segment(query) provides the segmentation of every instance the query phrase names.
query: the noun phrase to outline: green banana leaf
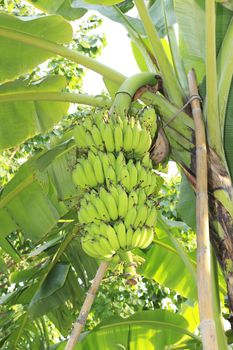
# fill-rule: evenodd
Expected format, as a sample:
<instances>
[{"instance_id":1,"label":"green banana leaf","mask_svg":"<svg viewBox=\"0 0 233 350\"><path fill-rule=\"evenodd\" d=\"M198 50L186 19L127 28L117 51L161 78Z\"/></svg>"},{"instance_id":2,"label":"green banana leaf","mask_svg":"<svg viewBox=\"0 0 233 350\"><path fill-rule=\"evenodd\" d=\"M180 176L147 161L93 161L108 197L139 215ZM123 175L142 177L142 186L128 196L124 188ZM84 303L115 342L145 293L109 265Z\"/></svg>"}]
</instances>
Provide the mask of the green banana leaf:
<instances>
[{"instance_id":1,"label":"green banana leaf","mask_svg":"<svg viewBox=\"0 0 233 350\"><path fill-rule=\"evenodd\" d=\"M57 122L61 120L67 112L69 107L69 103L46 101L33 101L33 96L31 101L17 101L17 94L34 94L34 99L37 92L58 92L62 90L66 87L66 81L65 77L59 76L51 76L36 82L31 82L25 79L20 79L0 85L0 122L1 126L0 133L0 149L9 148L17 145L32 137L41 133L44 133L51 129ZM1 102L1 98L6 100L11 98L12 93L15 99L8 102Z\"/></svg>"},{"instance_id":2,"label":"green banana leaf","mask_svg":"<svg viewBox=\"0 0 233 350\"><path fill-rule=\"evenodd\" d=\"M20 75L30 72L39 64L54 55L42 49L36 48L28 44L22 43L15 40L3 37L0 33L0 48L1 46L0 59L1 63L0 68L0 82L2 83L14 79ZM11 30L16 32L22 32L54 42L62 44L69 43L72 39L72 26L60 16L46 16L29 19L24 20L4 13L0 13L0 30Z\"/></svg>"},{"instance_id":3,"label":"green banana leaf","mask_svg":"<svg viewBox=\"0 0 233 350\"><path fill-rule=\"evenodd\" d=\"M194 230L196 230L196 198L194 190L193 190L188 181L185 175L182 175L182 178L180 188L180 192L178 206L177 208L178 214L182 220L183 221Z\"/></svg>"},{"instance_id":4,"label":"green banana leaf","mask_svg":"<svg viewBox=\"0 0 233 350\"><path fill-rule=\"evenodd\" d=\"M26 0L35 7L49 14L57 14L63 16L65 19L70 20L74 20L84 16L87 11L86 10L81 8L77 9L72 8L70 0L39 0L35 1L31 0Z\"/></svg>"},{"instance_id":5,"label":"green banana leaf","mask_svg":"<svg viewBox=\"0 0 233 350\"><path fill-rule=\"evenodd\" d=\"M230 92L229 93L225 119L224 132L224 148L228 165L228 166L231 176L232 182L233 180L233 136L232 138L233 132L233 84L231 84Z\"/></svg>"},{"instance_id":6,"label":"green banana leaf","mask_svg":"<svg viewBox=\"0 0 233 350\"><path fill-rule=\"evenodd\" d=\"M0 231L3 238L18 227L24 230L25 236L36 242L38 241L56 225L59 219L69 211L69 207L75 202L65 204L62 200L61 186L61 181L64 182L64 190L66 195L74 196L74 200L78 200L76 188L72 187L71 172L67 169L71 169L76 161L75 149L73 147L73 142L68 141L50 150L41 152L20 167L19 171L5 187L0 197L0 214L2 218L2 223ZM60 181L55 176L50 176L50 172L55 171L59 169Z\"/></svg>"},{"instance_id":7,"label":"green banana leaf","mask_svg":"<svg viewBox=\"0 0 233 350\"><path fill-rule=\"evenodd\" d=\"M182 56L186 72L195 67L195 71L197 75L198 81L200 82L205 74L205 29L205 0L174 0L174 4L175 12L177 20L179 27L179 47L181 56Z\"/></svg>"},{"instance_id":8,"label":"green banana leaf","mask_svg":"<svg viewBox=\"0 0 233 350\"><path fill-rule=\"evenodd\" d=\"M196 343L199 343L198 337L193 336L187 329L188 325L187 321L182 316L173 313L167 310L156 310L152 311L145 311L136 313L130 317L125 319L118 317L113 317L106 320L99 325L90 334L84 335L84 339L75 347L75 350L79 350L83 349L88 350L99 349L126 349L139 350L143 349L152 350L164 350L167 346L175 344L181 339L184 334L187 334L191 339L195 339ZM62 344L54 349L60 350L64 349L65 344Z\"/></svg>"},{"instance_id":9,"label":"green banana leaf","mask_svg":"<svg viewBox=\"0 0 233 350\"><path fill-rule=\"evenodd\" d=\"M61 243L58 239L58 230L52 234L54 238L39 246L33 254L29 254L30 259L33 259L28 269L25 269L25 263L22 264L21 270L15 271L10 275L10 282L16 284L15 290L11 293L6 295L1 298L0 303L8 307L9 310L17 304L17 310L21 310L16 318L17 312L4 314L0 320L1 330L4 335L2 342L8 340L13 349L16 333L21 342L26 341L30 327L35 328L30 337L38 337L37 330L38 322L42 322L44 317L49 318L61 333L64 337L68 335L77 311L80 307L83 301L90 282L93 278L96 272L98 266L95 260L89 257L83 252L78 238L71 236L72 240L69 239L68 245L63 246L71 232L68 232L66 237L62 236ZM48 338L47 334L42 334L44 340ZM58 256L60 256L59 261L55 262ZM67 228L61 228L62 232ZM27 257L23 257L25 262ZM12 326L9 327L10 322Z\"/></svg>"},{"instance_id":10,"label":"green banana leaf","mask_svg":"<svg viewBox=\"0 0 233 350\"><path fill-rule=\"evenodd\" d=\"M117 4L123 1L121 0L85 0L86 3L95 4L97 4L105 6L112 6Z\"/></svg>"},{"instance_id":11,"label":"green banana leaf","mask_svg":"<svg viewBox=\"0 0 233 350\"><path fill-rule=\"evenodd\" d=\"M195 261L193 261L192 256L186 253L174 238L177 229L172 221L170 226L169 222L158 220L158 223L156 227L156 238L153 245L149 248L143 256L146 260L143 266L139 270L142 275L148 278L152 278L160 284L174 290L183 296L193 301L197 301L197 291L195 271Z\"/></svg>"},{"instance_id":12,"label":"green banana leaf","mask_svg":"<svg viewBox=\"0 0 233 350\"><path fill-rule=\"evenodd\" d=\"M7 266L3 258L0 258L0 273L5 273L6 275L7 271Z\"/></svg>"},{"instance_id":13,"label":"green banana leaf","mask_svg":"<svg viewBox=\"0 0 233 350\"><path fill-rule=\"evenodd\" d=\"M72 5L75 9L80 8L84 8L88 10L94 10L99 12L103 15L118 23L125 25L125 21L119 13L114 9L108 6L103 6L105 5L103 1L98 1L99 5L89 5L89 1L77 0L73 0ZM161 38L166 35L166 28L164 19L163 15L162 4L162 0L157 0L149 10L152 20ZM141 21L137 18L125 14L125 16L128 22L133 26L137 33L142 35L146 35ZM123 3L122 6L123 8ZM122 10L124 13L123 9ZM97 4L97 0L96 3Z\"/></svg>"},{"instance_id":14,"label":"green banana leaf","mask_svg":"<svg viewBox=\"0 0 233 350\"><path fill-rule=\"evenodd\" d=\"M147 57L145 57L145 52L142 52L140 48L138 46L134 41L131 41L132 52L133 52L135 60L140 70L143 72L149 71L149 66L151 71L155 70L151 67L151 63L149 60L147 63ZM149 40L146 38L144 38L142 39L145 45L150 49L151 49L151 46Z\"/></svg>"},{"instance_id":15,"label":"green banana leaf","mask_svg":"<svg viewBox=\"0 0 233 350\"><path fill-rule=\"evenodd\" d=\"M233 11L233 0L216 0L216 2L220 3L228 9L232 11Z\"/></svg>"},{"instance_id":16,"label":"green banana leaf","mask_svg":"<svg viewBox=\"0 0 233 350\"><path fill-rule=\"evenodd\" d=\"M52 310L55 309L65 302L66 300L71 298L74 291L72 288L72 279L69 273L73 273L70 270L70 265L65 263L58 263L49 273L46 277L43 283L37 290L35 294L31 300L29 306L29 312L33 319L47 313ZM79 285L73 286L73 289L79 287ZM80 293L80 287L79 290Z\"/></svg>"},{"instance_id":17,"label":"green banana leaf","mask_svg":"<svg viewBox=\"0 0 233 350\"><path fill-rule=\"evenodd\" d=\"M14 312L9 312L5 313L1 320L0 327L1 325L1 330L5 329L5 334L0 340L0 348L5 349L10 347L12 349L18 349L19 341L20 339L21 346L30 346L30 350L39 350L48 348L49 345L48 340L48 334L46 334L46 327L44 327L44 320L38 320L37 324L34 323L29 319L27 314L22 311L16 311ZM24 329L23 335L22 333L22 324Z\"/></svg>"}]
</instances>

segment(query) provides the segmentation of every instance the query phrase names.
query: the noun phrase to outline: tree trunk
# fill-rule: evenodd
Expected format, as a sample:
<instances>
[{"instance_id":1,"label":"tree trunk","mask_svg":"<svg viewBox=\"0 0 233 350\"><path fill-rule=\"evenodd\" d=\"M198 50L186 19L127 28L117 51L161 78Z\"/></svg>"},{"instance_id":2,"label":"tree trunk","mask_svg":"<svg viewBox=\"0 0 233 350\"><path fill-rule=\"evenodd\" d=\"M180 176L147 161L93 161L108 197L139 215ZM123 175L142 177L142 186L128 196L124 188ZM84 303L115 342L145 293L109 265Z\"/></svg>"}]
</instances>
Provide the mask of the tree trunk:
<instances>
[{"instance_id":1,"label":"tree trunk","mask_svg":"<svg viewBox=\"0 0 233 350\"><path fill-rule=\"evenodd\" d=\"M230 312L229 320L233 330L233 216L232 207L233 189L230 176L219 158L214 151L210 149L208 152L208 182L209 204L210 226L210 239L222 270L226 281L228 294L228 301ZM194 190L195 188L195 170L196 166L195 155L194 151L192 161L192 170L185 168L185 173ZM218 198L222 198L222 194L224 194L225 200L224 205Z\"/></svg>"},{"instance_id":2,"label":"tree trunk","mask_svg":"<svg viewBox=\"0 0 233 350\"><path fill-rule=\"evenodd\" d=\"M220 159L213 150L209 149L208 154L208 190L210 225L210 239L219 263L222 269L227 286L228 296L228 303L230 311L230 315L229 320L233 330L233 200L233 188L230 176L228 172L225 168ZM182 168L191 186L195 191L196 185L196 153L194 144L195 138L193 132L192 140L193 148L188 150L180 145L180 149L171 149L172 157ZM156 152L151 152L151 157L154 163L158 164L156 156L159 152L163 152L163 149L159 149L158 145L156 145ZM180 160L185 158L188 152L191 153L191 163L189 166L187 161L182 164ZM168 129L164 130L169 141L170 135ZM164 147L163 143L160 143L161 147ZM184 136L182 132L180 136ZM152 147L153 150L155 143Z\"/></svg>"}]
</instances>

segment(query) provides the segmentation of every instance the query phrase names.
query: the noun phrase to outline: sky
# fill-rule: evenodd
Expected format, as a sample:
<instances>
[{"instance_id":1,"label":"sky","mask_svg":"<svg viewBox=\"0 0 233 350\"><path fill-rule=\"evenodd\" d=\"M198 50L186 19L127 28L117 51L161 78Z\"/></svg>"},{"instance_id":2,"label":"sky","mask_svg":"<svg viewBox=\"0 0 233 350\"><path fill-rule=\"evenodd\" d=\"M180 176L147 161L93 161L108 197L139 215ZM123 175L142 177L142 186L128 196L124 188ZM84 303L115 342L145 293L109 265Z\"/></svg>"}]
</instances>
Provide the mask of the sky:
<instances>
[{"instance_id":1,"label":"sky","mask_svg":"<svg viewBox=\"0 0 233 350\"><path fill-rule=\"evenodd\" d=\"M124 74L124 75L129 76L133 75L139 72L139 69L136 63L131 49L130 40L127 36L127 32L121 24L114 22L107 18L101 16L97 13L99 17L103 18L103 23L98 30L106 34L107 45L103 49L102 53L97 60ZM95 95L100 94L103 89L105 89L104 84L100 75L89 70L86 75L84 82L83 90L88 93ZM96 12L92 11L93 15Z\"/></svg>"}]
</instances>

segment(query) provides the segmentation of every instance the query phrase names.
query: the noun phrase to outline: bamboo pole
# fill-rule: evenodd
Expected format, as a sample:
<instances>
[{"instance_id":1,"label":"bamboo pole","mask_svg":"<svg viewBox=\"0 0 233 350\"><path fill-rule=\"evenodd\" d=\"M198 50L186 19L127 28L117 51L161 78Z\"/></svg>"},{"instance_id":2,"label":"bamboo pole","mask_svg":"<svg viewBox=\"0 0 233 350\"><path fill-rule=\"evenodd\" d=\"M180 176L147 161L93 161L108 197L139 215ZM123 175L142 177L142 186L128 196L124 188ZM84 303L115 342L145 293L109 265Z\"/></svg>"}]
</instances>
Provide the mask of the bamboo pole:
<instances>
[{"instance_id":1,"label":"bamboo pole","mask_svg":"<svg viewBox=\"0 0 233 350\"><path fill-rule=\"evenodd\" d=\"M100 265L94 278L91 286L87 293L86 299L85 300L83 304L78 317L75 323L74 324L70 337L65 348L65 350L73 350L79 338L83 328L85 324L90 310L95 298L97 291L104 276L108 267L109 263L107 262L102 262Z\"/></svg>"},{"instance_id":2,"label":"bamboo pole","mask_svg":"<svg viewBox=\"0 0 233 350\"><path fill-rule=\"evenodd\" d=\"M189 89L191 97L193 97L191 101L192 113L194 121L196 142L196 211L197 233L197 277L198 297L200 320L200 327L202 338L203 350L218 350L216 327L214 319L213 302L211 270L211 256L209 234L208 198L208 189L207 156L205 128L202 119L202 113L200 105L200 98L198 94L195 72L192 69L188 74Z\"/></svg>"}]
</instances>

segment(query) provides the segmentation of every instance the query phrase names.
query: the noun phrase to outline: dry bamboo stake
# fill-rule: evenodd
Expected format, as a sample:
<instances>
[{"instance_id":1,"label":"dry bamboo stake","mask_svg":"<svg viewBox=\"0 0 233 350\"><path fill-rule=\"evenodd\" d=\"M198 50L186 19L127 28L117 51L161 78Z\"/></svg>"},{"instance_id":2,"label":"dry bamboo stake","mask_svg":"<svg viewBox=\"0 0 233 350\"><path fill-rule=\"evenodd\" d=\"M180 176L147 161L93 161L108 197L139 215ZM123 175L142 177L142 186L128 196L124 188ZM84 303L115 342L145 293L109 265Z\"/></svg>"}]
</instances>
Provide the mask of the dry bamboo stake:
<instances>
[{"instance_id":1,"label":"dry bamboo stake","mask_svg":"<svg viewBox=\"0 0 233 350\"><path fill-rule=\"evenodd\" d=\"M97 291L104 276L108 267L109 263L107 262L102 262L99 267L96 274L91 286L87 293L87 295L79 314L78 318L74 324L70 337L65 348L65 350L73 350L79 338L83 328L85 324L90 310L95 298Z\"/></svg>"},{"instance_id":2,"label":"dry bamboo stake","mask_svg":"<svg viewBox=\"0 0 233 350\"><path fill-rule=\"evenodd\" d=\"M191 97L195 95L197 99L193 98L191 103L193 119L194 119L196 143L196 211L197 233L197 277L198 297L200 320L200 327L202 338L203 350L218 350L216 327L214 319L212 286L211 273L211 264L209 232L208 199L208 184L207 161L207 155L205 129L202 119L202 114L200 104L200 98L198 92L195 73L192 69L188 74L189 89Z\"/></svg>"}]
</instances>

